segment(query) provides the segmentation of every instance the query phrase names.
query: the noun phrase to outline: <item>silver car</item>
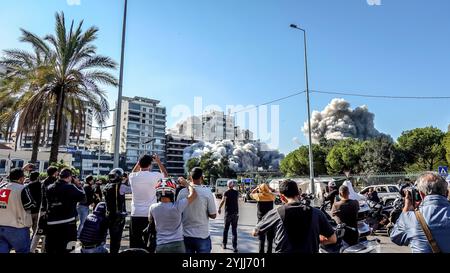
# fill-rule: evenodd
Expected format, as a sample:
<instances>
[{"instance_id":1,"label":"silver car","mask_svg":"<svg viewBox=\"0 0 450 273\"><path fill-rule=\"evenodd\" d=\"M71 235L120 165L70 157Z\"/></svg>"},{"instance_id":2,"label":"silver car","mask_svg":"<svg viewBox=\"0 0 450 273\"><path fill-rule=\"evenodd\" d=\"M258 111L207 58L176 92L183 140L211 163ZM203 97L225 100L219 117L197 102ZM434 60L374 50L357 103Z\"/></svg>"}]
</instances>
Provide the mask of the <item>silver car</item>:
<instances>
[{"instance_id":1,"label":"silver car","mask_svg":"<svg viewBox=\"0 0 450 273\"><path fill-rule=\"evenodd\" d=\"M366 195L371 188L377 191L379 197L382 203L386 206L392 205L396 198L400 197L400 192L398 187L399 186L390 184L388 185L374 185L366 187L359 193L365 195Z\"/></svg>"}]
</instances>

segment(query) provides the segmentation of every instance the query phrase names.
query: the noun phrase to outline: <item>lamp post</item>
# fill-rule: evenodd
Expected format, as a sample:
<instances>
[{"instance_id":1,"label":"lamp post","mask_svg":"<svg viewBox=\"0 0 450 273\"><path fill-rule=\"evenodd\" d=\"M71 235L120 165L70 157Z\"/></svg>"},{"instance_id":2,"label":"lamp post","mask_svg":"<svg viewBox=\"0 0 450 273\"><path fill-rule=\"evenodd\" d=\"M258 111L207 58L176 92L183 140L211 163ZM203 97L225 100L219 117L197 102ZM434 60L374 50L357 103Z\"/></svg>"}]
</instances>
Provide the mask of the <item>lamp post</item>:
<instances>
[{"instance_id":1,"label":"lamp post","mask_svg":"<svg viewBox=\"0 0 450 273\"><path fill-rule=\"evenodd\" d=\"M126 36L126 32L127 14L128 0L125 0L124 5L123 27L122 32L121 58L120 69L119 88L118 95L118 99L116 111L116 122L115 126L116 126L115 134L114 139L115 137L114 158L114 168L118 168L120 159L120 139L121 123L122 101L123 79L124 62L125 44Z\"/></svg>"},{"instance_id":2,"label":"lamp post","mask_svg":"<svg viewBox=\"0 0 450 273\"><path fill-rule=\"evenodd\" d=\"M103 131L109 128L115 127L115 125L114 125L103 127L103 123L102 125L101 123L99 127L96 127L96 131L97 129L100 133L100 140L98 154L98 158L97 167L98 171L97 176L100 176L100 160L102 145L102 137Z\"/></svg>"},{"instance_id":3,"label":"lamp post","mask_svg":"<svg viewBox=\"0 0 450 273\"><path fill-rule=\"evenodd\" d=\"M313 157L312 136L311 127L311 118L310 101L309 78L308 70L307 47L307 43L306 30L301 28L294 24L291 24L290 27L299 30L303 32L304 44L304 50L305 72L306 86L307 106L307 110L308 126L309 148L310 175L311 185L311 193L315 196L316 192L315 191L314 172Z\"/></svg>"}]
</instances>

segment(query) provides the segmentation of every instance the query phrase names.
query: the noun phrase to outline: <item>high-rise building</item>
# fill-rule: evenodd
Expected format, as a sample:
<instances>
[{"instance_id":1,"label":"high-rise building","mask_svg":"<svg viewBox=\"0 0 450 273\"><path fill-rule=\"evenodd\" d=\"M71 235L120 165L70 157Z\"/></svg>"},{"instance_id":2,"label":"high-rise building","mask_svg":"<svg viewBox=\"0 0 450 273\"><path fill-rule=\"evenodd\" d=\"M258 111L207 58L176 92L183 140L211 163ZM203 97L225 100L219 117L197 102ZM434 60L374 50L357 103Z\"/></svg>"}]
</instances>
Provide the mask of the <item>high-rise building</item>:
<instances>
[{"instance_id":1,"label":"high-rise building","mask_svg":"<svg viewBox=\"0 0 450 273\"><path fill-rule=\"evenodd\" d=\"M212 111L199 116L192 116L183 121L179 122L175 127L170 129L169 133L176 135L182 136L185 138L189 138L196 141L203 141L213 143L217 141L230 140L237 142L247 142L253 140L253 133L249 130L244 130L235 124L235 120L231 115L227 115L223 112L216 111Z\"/></svg>"},{"instance_id":2,"label":"high-rise building","mask_svg":"<svg viewBox=\"0 0 450 273\"><path fill-rule=\"evenodd\" d=\"M184 149L192 145L196 141L191 138L184 136L170 134L166 134L166 168L168 172L170 177L176 177L183 176L185 173L183 154Z\"/></svg>"},{"instance_id":3,"label":"high-rise building","mask_svg":"<svg viewBox=\"0 0 450 273\"><path fill-rule=\"evenodd\" d=\"M165 141L166 119L166 108L160 105L160 101L152 99L139 97L130 98L124 96L122 104L122 113L120 113L121 122L120 135L120 154L126 155L126 166L121 167L131 170L136 163L141 155L148 154L158 154L164 162L165 158ZM113 127L110 152L114 154L115 140L115 133L117 128ZM114 112L113 124L116 124L116 115Z\"/></svg>"},{"instance_id":4,"label":"high-rise building","mask_svg":"<svg viewBox=\"0 0 450 273\"><path fill-rule=\"evenodd\" d=\"M106 153L107 154L101 153L99 156L98 152L84 151L77 151L72 154L73 158L72 165L80 171L80 175L83 179L89 175L100 175L104 176L109 174L109 172L113 169L114 159L113 155Z\"/></svg>"},{"instance_id":5,"label":"high-rise building","mask_svg":"<svg viewBox=\"0 0 450 273\"><path fill-rule=\"evenodd\" d=\"M81 130L75 128L70 120L65 120L62 132L61 131L60 145L70 149L77 150L84 150L87 148L86 145L92 137L93 110L88 108L84 111L85 116L84 121L81 127ZM51 147L52 141L52 136L54 124L54 120L52 118L49 123L45 125L42 125L43 129L41 133L40 147L45 148ZM33 142L34 134L28 133L20 138L19 146L24 150L31 149ZM78 115L78 109L75 114Z\"/></svg>"},{"instance_id":6,"label":"high-rise building","mask_svg":"<svg viewBox=\"0 0 450 273\"><path fill-rule=\"evenodd\" d=\"M111 144L110 140L106 139L102 139L100 145L100 138L91 138L87 143L86 149L92 151L98 151L100 148L101 146L101 152L103 153L108 152L108 154L111 150Z\"/></svg>"}]
</instances>

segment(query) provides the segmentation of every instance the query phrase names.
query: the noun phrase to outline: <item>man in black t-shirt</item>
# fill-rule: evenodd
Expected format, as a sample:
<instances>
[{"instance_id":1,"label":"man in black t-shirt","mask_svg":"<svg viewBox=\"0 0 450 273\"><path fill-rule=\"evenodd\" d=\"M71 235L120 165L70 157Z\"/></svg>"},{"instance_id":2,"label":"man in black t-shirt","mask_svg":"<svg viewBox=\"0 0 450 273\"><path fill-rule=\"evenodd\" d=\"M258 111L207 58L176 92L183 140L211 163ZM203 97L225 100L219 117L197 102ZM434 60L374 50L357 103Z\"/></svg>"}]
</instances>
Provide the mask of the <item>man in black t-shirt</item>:
<instances>
[{"instance_id":1,"label":"man in black t-shirt","mask_svg":"<svg viewBox=\"0 0 450 273\"><path fill-rule=\"evenodd\" d=\"M331 212L332 215L338 224L345 224L346 226L344 235L343 240L351 246L358 243L359 233L357 227L357 219L359 208L359 202L355 200L349 200L349 189L345 186L341 186L339 190L341 201L336 202L333 206Z\"/></svg>"},{"instance_id":2,"label":"man in black t-shirt","mask_svg":"<svg viewBox=\"0 0 450 273\"><path fill-rule=\"evenodd\" d=\"M307 254L318 253L319 249L319 244L327 245L336 243L337 240L335 232L324 214L318 209L305 205L300 202L300 193L296 182L291 180L281 181L279 188L281 198L285 205L271 211L258 223L253 233L255 237L268 232L271 228L275 228L275 253L303 253Z\"/></svg>"},{"instance_id":3,"label":"man in black t-shirt","mask_svg":"<svg viewBox=\"0 0 450 273\"><path fill-rule=\"evenodd\" d=\"M224 204L225 206L225 226L223 236L223 242L222 246L225 250L227 244L229 227L232 226L232 233L233 237L232 241L234 253L238 253L237 244L237 229L239 214L238 202L239 198L239 192L234 189L235 183L233 180L229 180L227 186L228 184L228 190L224 193L223 198L219 206L218 213L221 214L221 210Z\"/></svg>"}]
</instances>

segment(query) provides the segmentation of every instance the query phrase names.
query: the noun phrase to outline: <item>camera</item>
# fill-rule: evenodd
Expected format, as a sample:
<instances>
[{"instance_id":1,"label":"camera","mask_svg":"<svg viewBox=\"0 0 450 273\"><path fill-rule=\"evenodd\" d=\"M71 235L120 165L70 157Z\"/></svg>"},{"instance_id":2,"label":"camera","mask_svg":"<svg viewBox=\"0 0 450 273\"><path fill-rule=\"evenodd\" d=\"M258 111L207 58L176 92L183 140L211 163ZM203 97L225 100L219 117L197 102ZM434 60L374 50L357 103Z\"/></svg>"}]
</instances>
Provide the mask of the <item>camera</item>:
<instances>
[{"instance_id":1,"label":"camera","mask_svg":"<svg viewBox=\"0 0 450 273\"><path fill-rule=\"evenodd\" d=\"M422 199L418 189L414 186L412 186L404 188L401 194L403 198L407 197L405 195L407 192L410 197L411 195L411 200L413 203L414 205L417 201L418 202L422 201Z\"/></svg>"}]
</instances>

